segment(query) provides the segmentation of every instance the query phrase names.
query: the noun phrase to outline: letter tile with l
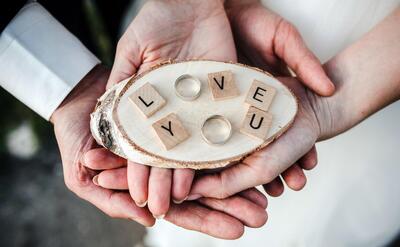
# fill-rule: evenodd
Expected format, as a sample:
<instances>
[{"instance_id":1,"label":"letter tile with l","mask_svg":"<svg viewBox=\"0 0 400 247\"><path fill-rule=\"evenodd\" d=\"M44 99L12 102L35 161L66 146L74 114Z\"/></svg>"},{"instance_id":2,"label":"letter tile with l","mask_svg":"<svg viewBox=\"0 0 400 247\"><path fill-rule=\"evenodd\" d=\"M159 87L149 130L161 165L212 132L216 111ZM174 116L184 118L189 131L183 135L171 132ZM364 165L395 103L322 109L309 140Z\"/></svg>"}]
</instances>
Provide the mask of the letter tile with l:
<instances>
[{"instance_id":1,"label":"letter tile with l","mask_svg":"<svg viewBox=\"0 0 400 247\"><path fill-rule=\"evenodd\" d=\"M129 100L137 107L139 111L143 113L146 118L148 118L163 107L166 103L166 101L150 83L146 83L135 91L134 93L129 96Z\"/></svg>"}]
</instances>

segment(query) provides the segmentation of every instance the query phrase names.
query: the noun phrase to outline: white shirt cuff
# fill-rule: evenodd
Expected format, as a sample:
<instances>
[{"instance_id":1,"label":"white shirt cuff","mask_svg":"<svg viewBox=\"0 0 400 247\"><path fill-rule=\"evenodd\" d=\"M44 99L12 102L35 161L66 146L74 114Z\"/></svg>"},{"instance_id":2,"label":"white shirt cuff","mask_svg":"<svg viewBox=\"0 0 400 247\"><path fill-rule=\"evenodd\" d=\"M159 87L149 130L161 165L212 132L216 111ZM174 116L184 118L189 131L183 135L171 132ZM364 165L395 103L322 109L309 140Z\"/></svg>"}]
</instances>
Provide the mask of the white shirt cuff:
<instances>
[{"instance_id":1,"label":"white shirt cuff","mask_svg":"<svg viewBox=\"0 0 400 247\"><path fill-rule=\"evenodd\" d=\"M54 111L68 94L83 77L96 65L100 62L83 44L38 3L31 3L24 6L4 30L0 37L0 85L41 116L47 120L49 119Z\"/></svg>"}]
</instances>

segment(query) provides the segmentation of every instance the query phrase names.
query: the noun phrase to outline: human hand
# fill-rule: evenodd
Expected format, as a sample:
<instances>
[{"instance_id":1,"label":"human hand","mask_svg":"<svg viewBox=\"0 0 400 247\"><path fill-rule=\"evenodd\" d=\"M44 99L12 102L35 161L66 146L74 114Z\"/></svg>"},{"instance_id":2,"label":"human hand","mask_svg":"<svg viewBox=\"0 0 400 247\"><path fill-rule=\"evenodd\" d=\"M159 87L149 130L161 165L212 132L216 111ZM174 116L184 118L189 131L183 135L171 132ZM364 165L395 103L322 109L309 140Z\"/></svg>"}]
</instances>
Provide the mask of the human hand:
<instances>
[{"instance_id":1,"label":"human hand","mask_svg":"<svg viewBox=\"0 0 400 247\"><path fill-rule=\"evenodd\" d=\"M202 198L193 202L186 201L179 204L172 203L164 219L185 228L200 231L216 237L225 238L235 238L240 236L243 232L243 226L256 227L262 226L267 221L267 215L265 211L267 204L267 200L265 196L255 188L251 188L226 199L222 199ZM84 155L85 165L89 168L99 172L96 176L96 184L104 188L121 191L129 189L128 183L127 162L120 162L121 158L111 153L106 148L97 148L89 151Z\"/></svg>"},{"instance_id":2,"label":"human hand","mask_svg":"<svg viewBox=\"0 0 400 247\"><path fill-rule=\"evenodd\" d=\"M158 63L168 59L205 58L219 60L237 60L228 20L221 5L217 5L217 1L211 1L206 5L200 5L194 0L190 7L189 2L177 4L173 2L162 1L150 1L144 7L122 38L118 45L116 59L110 80L111 84L131 75L138 71L144 70ZM87 165L102 170L95 180L102 187L116 189L125 189L129 187L132 196L139 205L148 200L148 207L154 215L166 214L165 219L186 228L204 232L214 236L226 238L237 238L243 233L243 226L259 227L266 222L266 198L255 189L246 191L226 200L202 199L197 203L186 202L180 205L172 204L169 209L171 185L172 187L172 197L179 202L188 194L193 176L193 171L185 169L176 170L153 168L129 162L127 167L118 168L110 166L113 162L107 162L108 167L97 167L101 162L102 153L107 156L111 153L100 149L87 152ZM125 65L133 70L123 71ZM139 59L134 62L130 59ZM200 12L193 14L195 10ZM209 9L203 7L208 5Z\"/></svg>"},{"instance_id":3,"label":"human hand","mask_svg":"<svg viewBox=\"0 0 400 247\"><path fill-rule=\"evenodd\" d=\"M270 72L276 76L290 76L289 68L296 73L300 80L308 87L317 93L323 96L329 96L333 94L335 88L332 82L326 75L319 61L307 47L297 29L287 21L275 13L269 10L261 4L259 0L226 0L225 6L232 28L239 58L239 62L258 67ZM306 154L280 175L290 189L299 190L303 188L306 183L306 177L303 171L313 169L317 163L317 153L314 145ZM283 193L284 187L281 179L279 176L267 184L263 185L266 192L272 196L278 196Z\"/></svg>"},{"instance_id":4,"label":"human hand","mask_svg":"<svg viewBox=\"0 0 400 247\"><path fill-rule=\"evenodd\" d=\"M109 81L109 86L138 72L143 71L156 64L169 59L201 58L230 61L236 61L236 53L230 26L223 7L220 1L204 1L200 3L196 1L179 2L175 1L149 1L143 8L127 29L118 44L114 66ZM131 196L139 206L145 206L148 202L148 207L155 217L160 218L168 211L171 196L174 202L179 203L187 198L194 175L194 171L187 169L173 169L151 168L128 161L128 179ZM290 188L298 190L305 185L305 177L301 167L311 169L310 165L300 160L300 162L284 172L282 176ZM269 194L277 196L283 192L283 186L279 176L273 183L264 186ZM307 159L301 159L315 165L316 152L310 152Z\"/></svg>"},{"instance_id":5,"label":"human hand","mask_svg":"<svg viewBox=\"0 0 400 247\"><path fill-rule=\"evenodd\" d=\"M246 188L269 182L307 151L316 141L331 138L351 128L379 110L395 101L400 99L399 88L399 72L398 68L400 64L399 55L399 43L395 41L400 37L398 26L400 22L400 9L397 9L377 26L362 38L338 54L324 65L325 70L335 82L338 91L332 97L321 97L304 88L297 79L287 78L280 78L280 80L288 85L299 99L299 110L293 125L280 137L264 149L249 156L242 163L227 169L217 174L207 175L195 181L191 192L193 198L203 196L219 198L223 198ZM376 58L371 61L370 57Z\"/></svg>"},{"instance_id":6,"label":"human hand","mask_svg":"<svg viewBox=\"0 0 400 247\"><path fill-rule=\"evenodd\" d=\"M54 125L54 129L61 155L65 183L68 188L80 197L90 202L111 217L126 218L137 221L144 225L149 226L153 225L155 221L151 214L144 208L137 207L133 202L129 193L105 189L95 185L92 180L96 172L84 166L83 154L89 150L97 146L90 132L89 124L90 118L90 114L93 110L98 98L104 93L109 71L101 66L97 66L85 76L51 116L51 121ZM114 162L121 162L121 157Z\"/></svg>"},{"instance_id":7,"label":"human hand","mask_svg":"<svg viewBox=\"0 0 400 247\"><path fill-rule=\"evenodd\" d=\"M225 3L226 11L229 18L238 52L239 61L251 65L261 68L272 73L277 76L286 76L290 75L288 67L298 76L302 83L321 96L329 96L333 94L335 89L334 85L325 73L319 61L307 47L300 34L294 26L280 16L263 6L259 0L227 0Z\"/></svg>"},{"instance_id":8,"label":"human hand","mask_svg":"<svg viewBox=\"0 0 400 247\"><path fill-rule=\"evenodd\" d=\"M68 188L80 197L90 202L111 217L132 219L146 226L152 226L155 221L148 209L137 206L127 191L117 190L112 185L110 190L97 185L92 181L101 166L104 169L125 166L124 179L116 178L112 181L125 182L125 186L119 189L127 189L126 166L126 160L114 155L97 145L89 130L89 117L98 99L104 92L109 71L101 66L96 66L88 75L84 77L53 114L50 121L54 124L55 132L61 155L65 182ZM265 210L267 203L265 196L253 189L224 200L204 199L194 202L188 202L178 205L173 204L168 212L166 219L179 226L198 231L217 237L231 239L240 237L243 233L245 226L258 227L264 224L267 218ZM102 182L102 175L98 180ZM95 169L88 168L93 166Z\"/></svg>"},{"instance_id":9,"label":"human hand","mask_svg":"<svg viewBox=\"0 0 400 247\"><path fill-rule=\"evenodd\" d=\"M207 0L201 1L191 0L187 1L167 0L153 0L147 1L139 13L129 26L119 41L117 47L114 63L110 77L108 87L130 77L137 72L145 71L152 66L169 59L180 60L202 58L223 61L237 61L236 53L229 21L226 15L222 0Z\"/></svg>"},{"instance_id":10,"label":"human hand","mask_svg":"<svg viewBox=\"0 0 400 247\"><path fill-rule=\"evenodd\" d=\"M241 163L214 174L208 174L198 178L194 181L190 195L190 199L196 199L201 197L226 198L238 192L251 187L268 183L274 180L278 175L284 171L298 160L312 148L319 137L324 136L326 131L333 128L328 104L324 97L319 96L306 89L299 81L294 78L277 78L284 83L292 90L299 100L299 110L293 125L280 137L265 148L255 153L244 159Z\"/></svg>"},{"instance_id":11,"label":"human hand","mask_svg":"<svg viewBox=\"0 0 400 247\"><path fill-rule=\"evenodd\" d=\"M205 1L154 1L147 2L125 32L118 43L114 64L109 81L109 86L162 62L170 59L181 60L192 58L203 58L227 61L236 61L236 53L229 22L226 16L222 1L209 0ZM138 206L144 207L147 203L149 209L156 218L162 218L168 211L171 197L178 204L187 198L194 175L194 171L190 169L175 169L153 168L132 162L128 162L128 182L130 194Z\"/></svg>"}]
</instances>

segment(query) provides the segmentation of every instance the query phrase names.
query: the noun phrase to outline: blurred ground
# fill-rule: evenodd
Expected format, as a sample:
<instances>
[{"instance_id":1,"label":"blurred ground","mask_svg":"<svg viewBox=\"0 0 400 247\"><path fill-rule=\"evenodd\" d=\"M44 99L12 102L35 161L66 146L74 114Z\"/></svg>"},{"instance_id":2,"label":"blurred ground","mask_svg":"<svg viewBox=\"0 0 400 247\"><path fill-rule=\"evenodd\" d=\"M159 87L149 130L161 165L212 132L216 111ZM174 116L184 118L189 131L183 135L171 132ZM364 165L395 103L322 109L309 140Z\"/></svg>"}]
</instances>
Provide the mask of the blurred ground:
<instances>
[{"instance_id":1,"label":"blurred ground","mask_svg":"<svg viewBox=\"0 0 400 247\"><path fill-rule=\"evenodd\" d=\"M140 242L145 232L144 228L134 222L112 219L102 213L92 205L80 199L72 193L68 191L63 182L62 169L58 152L55 145L48 145L45 149L41 149L37 155L31 159L23 160L7 155L1 155L0 181L0 246L10 247L37 246L45 247L96 246L110 246L117 247L134 246Z\"/></svg>"}]
</instances>

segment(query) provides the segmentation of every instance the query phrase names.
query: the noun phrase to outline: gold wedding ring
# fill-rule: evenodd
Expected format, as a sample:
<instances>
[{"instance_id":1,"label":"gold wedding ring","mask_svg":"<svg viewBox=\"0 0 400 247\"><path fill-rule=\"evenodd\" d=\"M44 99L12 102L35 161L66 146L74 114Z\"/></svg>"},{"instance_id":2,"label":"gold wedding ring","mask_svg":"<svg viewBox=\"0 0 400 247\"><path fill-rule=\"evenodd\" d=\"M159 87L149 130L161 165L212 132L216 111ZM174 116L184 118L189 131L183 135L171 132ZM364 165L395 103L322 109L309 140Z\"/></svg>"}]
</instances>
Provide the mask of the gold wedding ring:
<instances>
[{"instance_id":1,"label":"gold wedding ring","mask_svg":"<svg viewBox=\"0 0 400 247\"><path fill-rule=\"evenodd\" d=\"M186 101L192 101L199 97L201 90L201 83L199 79L195 77L188 74L185 74L178 77L175 82L174 85L175 92L177 96Z\"/></svg>"},{"instance_id":2,"label":"gold wedding ring","mask_svg":"<svg viewBox=\"0 0 400 247\"><path fill-rule=\"evenodd\" d=\"M227 142L231 136L232 134L232 127L230 122L228 119L221 115L213 115L209 117L203 122L201 129L201 134L203 138L208 144L215 145L221 145Z\"/></svg>"}]
</instances>

